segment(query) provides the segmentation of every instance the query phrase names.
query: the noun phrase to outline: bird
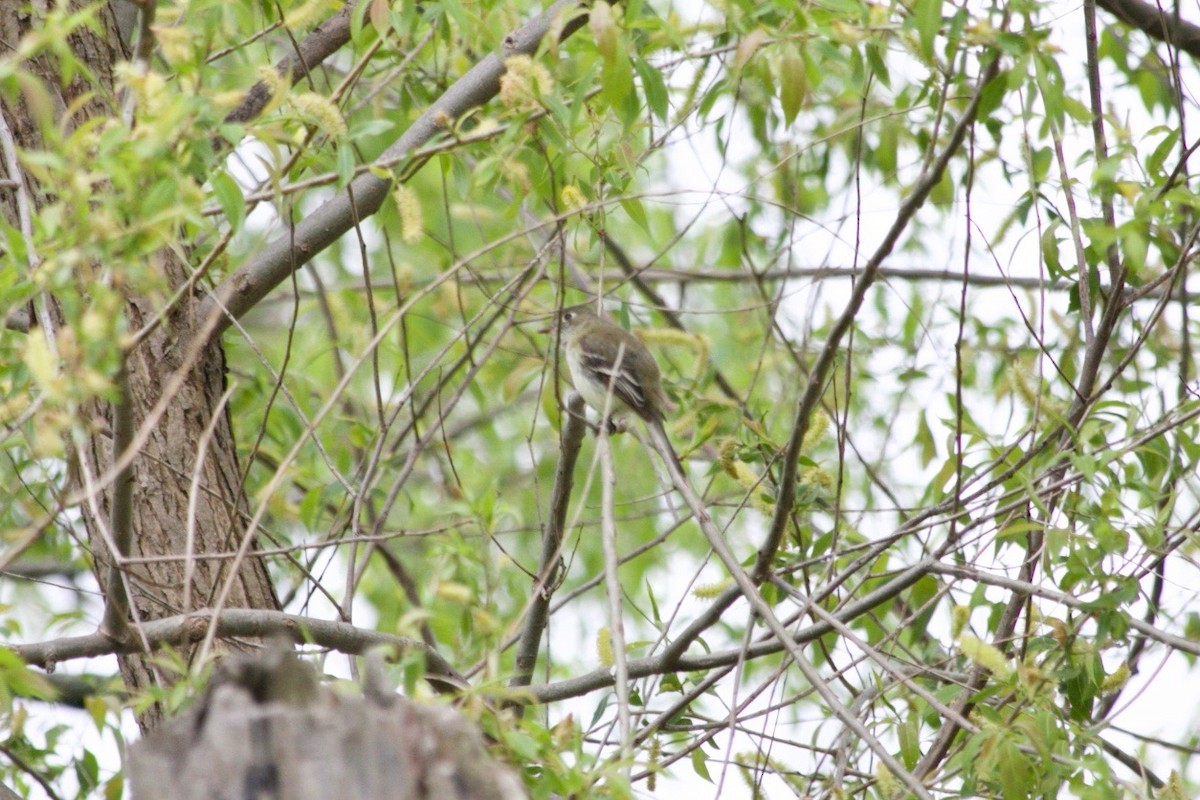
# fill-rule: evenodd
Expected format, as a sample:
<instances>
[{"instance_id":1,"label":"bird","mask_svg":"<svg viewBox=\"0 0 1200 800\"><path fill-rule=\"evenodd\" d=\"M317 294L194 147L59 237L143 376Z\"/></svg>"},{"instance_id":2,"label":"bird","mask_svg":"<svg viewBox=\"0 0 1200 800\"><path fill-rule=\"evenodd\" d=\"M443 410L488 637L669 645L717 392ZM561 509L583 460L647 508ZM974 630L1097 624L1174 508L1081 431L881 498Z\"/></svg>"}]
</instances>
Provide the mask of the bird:
<instances>
[{"instance_id":1,"label":"bird","mask_svg":"<svg viewBox=\"0 0 1200 800\"><path fill-rule=\"evenodd\" d=\"M575 389L588 405L600 413L610 434L622 429L617 421L630 411L644 421L661 456L682 474L683 468L669 441L664 426L666 415L673 407L662 386L661 372L653 355L643 342L620 326L604 318L587 306L579 305L561 309L556 318L559 339Z\"/></svg>"}]
</instances>

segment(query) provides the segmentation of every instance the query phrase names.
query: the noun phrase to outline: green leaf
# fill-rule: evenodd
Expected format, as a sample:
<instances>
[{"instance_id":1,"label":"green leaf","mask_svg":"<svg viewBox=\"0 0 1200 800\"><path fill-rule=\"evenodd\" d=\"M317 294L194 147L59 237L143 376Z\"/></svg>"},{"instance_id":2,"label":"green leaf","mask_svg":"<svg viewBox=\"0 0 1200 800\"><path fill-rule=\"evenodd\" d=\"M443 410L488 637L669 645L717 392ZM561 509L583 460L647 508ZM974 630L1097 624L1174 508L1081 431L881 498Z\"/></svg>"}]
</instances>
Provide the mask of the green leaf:
<instances>
[{"instance_id":1,"label":"green leaf","mask_svg":"<svg viewBox=\"0 0 1200 800\"><path fill-rule=\"evenodd\" d=\"M107 704L102 696L93 694L87 695L84 699L84 708L91 718L98 732L103 732L104 723L108 710Z\"/></svg>"},{"instance_id":2,"label":"green leaf","mask_svg":"<svg viewBox=\"0 0 1200 800\"><path fill-rule=\"evenodd\" d=\"M99 785L99 765L96 756L89 750L84 750L82 756L75 760L75 774L82 788L89 791Z\"/></svg>"},{"instance_id":3,"label":"green leaf","mask_svg":"<svg viewBox=\"0 0 1200 800\"><path fill-rule=\"evenodd\" d=\"M941 467L930 482L930 486L935 492L935 498L939 498L944 497L947 491L947 484L956 473L957 457L952 453L943 463Z\"/></svg>"},{"instance_id":4,"label":"green leaf","mask_svg":"<svg viewBox=\"0 0 1200 800\"><path fill-rule=\"evenodd\" d=\"M1004 741L998 745L997 769L1004 800L1026 800L1034 784L1038 771L1034 769L1028 757L1011 741Z\"/></svg>"},{"instance_id":5,"label":"green leaf","mask_svg":"<svg viewBox=\"0 0 1200 800\"><path fill-rule=\"evenodd\" d=\"M916 0L913 9L913 20L917 30L920 53L927 62L932 62L934 58L934 41L940 30L942 23L942 0Z\"/></svg>"},{"instance_id":6,"label":"green leaf","mask_svg":"<svg viewBox=\"0 0 1200 800\"><path fill-rule=\"evenodd\" d=\"M768 41L770 35L764 30L760 28L752 31L740 40L735 51L733 65L735 69L742 69L750 60L762 45Z\"/></svg>"},{"instance_id":7,"label":"green leaf","mask_svg":"<svg viewBox=\"0 0 1200 800\"><path fill-rule=\"evenodd\" d=\"M305 494L298 508L298 516L301 522L311 530L317 529L322 506L322 500L325 486L321 485L309 489Z\"/></svg>"},{"instance_id":8,"label":"green leaf","mask_svg":"<svg viewBox=\"0 0 1200 800\"><path fill-rule=\"evenodd\" d=\"M707 768L707 755L702 747L696 747L692 750L691 757L693 768L697 775L712 784L712 779Z\"/></svg>"},{"instance_id":9,"label":"green leaf","mask_svg":"<svg viewBox=\"0 0 1200 800\"><path fill-rule=\"evenodd\" d=\"M922 323L925 313L922 291L918 289L914 289L910 296L906 315L902 325L902 342L907 349L916 350L917 346L917 336L922 327Z\"/></svg>"},{"instance_id":10,"label":"green leaf","mask_svg":"<svg viewBox=\"0 0 1200 800\"><path fill-rule=\"evenodd\" d=\"M1062 267L1059 254L1059 241L1056 235L1056 230L1062 224L1055 218L1044 230L1040 240L1042 256L1051 277L1068 277L1067 271Z\"/></svg>"},{"instance_id":11,"label":"green leaf","mask_svg":"<svg viewBox=\"0 0 1200 800\"><path fill-rule=\"evenodd\" d=\"M213 174L210 183L215 197L234 233L240 231L245 218L245 202L243 193L238 183L226 171L218 171Z\"/></svg>"},{"instance_id":12,"label":"green leaf","mask_svg":"<svg viewBox=\"0 0 1200 800\"><path fill-rule=\"evenodd\" d=\"M891 88L890 72L885 58L886 50L878 42L868 41L864 49L865 55L871 71L880 84L887 88Z\"/></svg>"},{"instance_id":13,"label":"green leaf","mask_svg":"<svg viewBox=\"0 0 1200 800\"><path fill-rule=\"evenodd\" d=\"M0 647L0 691L7 695L44 700L53 700L59 693L45 677L33 671L10 649Z\"/></svg>"},{"instance_id":14,"label":"green leaf","mask_svg":"<svg viewBox=\"0 0 1200 800\"><path fill-rule=\"evenodd\" d=\"M609 698L609 694L605 693L600 699L594 711L590 726L594 728L602 718L607 707Z\"/></svg>"},{"instance_id":15,"label":"green leaf","mask_svg":"<svg viewBox=\"0 0 1200 800\"><path fill-rule=\"evenodd\" d=\"M791 126L803 104L808 91L808 82L804 59L797 45L785 45L779 61L778 74L780 98L785 123Z\"/></svg>"},{"instance_id":16,"label":"green leaf","mask_svg":"<svg viewBox=\"0 0 1200 800\"><path fill-rule=\"evenodd\" d=\"M915 767L920 758L919 719L915 713L910 712L904 721L897 729L900 747L900 755L905 766L910 770Z\"/></svg>"},{"instance_id":17,"label":"green leaf","mask_svg":"<svg viewBox=\"0 0 1200 800\"><path fill-rule=\"evenodd\" d=\"M390 131L394 128L394 122L387 119L370 119L357 122L352 126L348 139L352 141L359 141L382 135Z\"/></svg>"},{"instance_id":18,"label":"green leaf","mask_svg":"<svg viewBox=\"0 0 1200 800\"><path fill-rule=\"evenodd\" d=\"M1180 130L1176 128L1168 128L1166 135L1146 160L1146 167L1150 173L1160 179L1166 178L1166 170L1164 166L1166 158L1180 141Z\"/></svg>"},{"instance_id":19,"label":"green leaf","mask_svg":"<svg viewBox=\"0 0 1200 800\"><path fill-rule=\"evenodd\" d=\"M555 389L556 381L552 380L547 380L542 383L542 389L540 399L540 404L542 412L549 422L554 430L560 430L562 422L562 412Z\"/></svg>"},{"instance_id":20,"label":"green leaf","mask_svg":"<svg viewBox=\"0 0 1200 800\"><path fill-rule=\"evenodd\" d=\"M1098 692L1104 676L1103 667L1097 654L1083 663L1074 665L1068 677L1060 682L1059 687L1069 702L1070 717L1073 721L1082 722L1090 719L1094 700Z\"/></svg>"},{"instance_id":21,"label":"green leaf","mask_svg":"<svg viewBox=\"0 0 1200 800\"><path fill-rule=\"evenodd\" d=\"M929 197L930 202L937 205L947 205L954 201L955 195L955 184L948 167L942 174L939 180L934 186L930 192Z\"/></svg>"},{"instance_id":22,"label":"green leaf","mask_svg":"<svg viewBox=\"0 0 1200 800\"><path fill-rule=\"evenodd\" d=\"M389 32L390 22L390 14L387 0L370 0L368 4L370 7L368 12L373 26L381 36L385 36Z\"/></svg>"},{"instance_id":23,"label":"green leaf","mask_svg":"<svg viewBox=\"0 0 1200 800\"><path fill-rule=\"evenodd\" d=\"M1149 240L1139 220L1133 220L1121 226L1119 233L1123 257L1123 261L1132 277L1136 279L1144 270L1149 249Z\"/></svg>"},{"instance_id":24,"label":"green leaf","mask_svg":"<svg viewBox=\"0 0 1200 800\"><path fill-rule=\"evenodd\" d=\"M984 120L988 119L994 111L999 108L1003 99L1009 88L1006 71L1002 71L991 81L986 85L980 93L980 100L977 113L979 119Z\"/></svg>"},{"instance_id":25,"label":"green leaf","mask_svg":"<svg viewBox=\"0 0 1200 800\"><path fill-rule=\"evenodd\" d=\"M619 41L619 33L613 15L612 5L604 0L599 0L592 5L589 17L589 23L597 49L607 63L613 61L618 57Z\"/></svg>"},{"instance_id":26,"label":"green leaf","mask_svg":"<svg viewBox=\"0 0 1200 800\"><path fill-rule=\"evenodd\" d=\"M657 628L662 629L662 620L659 608L651 581L647 580L645 583L647 598L651 607L651 619Z\"/></svg>"},{"instance_id":27,"label":"green leaf","mask_svg":"<svg viewBox=\"0 0 1200 800\"><path fill-rule=\"evenodd\" d=\"M635 55L633 61L634 66L637 71L646 100L647 105L653 114L662 121L666 122L668 109L668 91L660 71L648 63L639 55Z\"/></svg>"},{"instance_id":28,"label":"green leaf","mask_svg":"<svg viewBox=\"0 0 1200 800\"><path fill-rule=\"evenodd\" d=\"M1042 102L1046 111L1046 118L1051 131L1061 131L1064 125L1065 109L1064 78L1056 62L1044 54L1039 53L1034 57L1035 75Z\"/></svg>"},{"instance_id":29,"label":"green leaf","mask_svg":"<svg viewBox=\"0 0 1200 800\"><path fill-rule=\"evenodd\" d=\"M343 188L350 183L353 178L356 164L356 159L354 148L348 144L344 144L337 148L337 164L338 184L339 188Z\"/></svg>"},{"instance_id":30,"label":"green leaf","mask_svg":"<svg viewBox=\"0 0 1200 800\"><path fill-rule=\"evenodd\" d=\"M916 443L918 447L922 467L927 467L937 455L936 445L925 414L921 412L917 419Z\"/></svg>"},{"instance_id":31,"label":"green leaf","mask_svg":"<svg viewBox=\"0 0 1200 800\"><path fill-rule=\"evenodd\" d=\"M650 228L645 209L641 201L636 198L628 198L620 201L621 208L629 215L630 219L642 229L645 233L650 234Z\"/></svg>"},{"instance_id":32,"label":"green leaf","mask_svg":"<svg viewBox=\"0 0 1200 800\"><path fill-rule=\"evenodd\" d=\"M375 32L373 27L365 27L364 24L366 16L371 5L371 2L361 2L353 9L350 22L350 36L351 40L355 45L360 46L366 43L366 39L363 35L364 29L373 36Z\"/></svg>"},{"instance_id":33,"label":"green leaf","mask_svg":"<svg viewBox=\"0 0 1200 800\"><path fill-rule=\"evenodd\" d=\"M633 81L633 71L629 57L625 54L623 44L619 49L619 57L606 61L602 74L602 95L608 104L614 109L620 112L623 120L629 121L627 114L629 101L632 100L636 112L636 88Z\"/></svg>"},{"instance_id":34,"label":"green leaf","mask_svg":"<svg viewBox=\"0 0 1200 800\"><path fill-rule=\"evenodd\" d=\"M510 730L504 734L504 744L513 751L513 753L528 761L537 761L541 756L540 749L535 739L521 731Z\"/></svg>"}]
</instances>

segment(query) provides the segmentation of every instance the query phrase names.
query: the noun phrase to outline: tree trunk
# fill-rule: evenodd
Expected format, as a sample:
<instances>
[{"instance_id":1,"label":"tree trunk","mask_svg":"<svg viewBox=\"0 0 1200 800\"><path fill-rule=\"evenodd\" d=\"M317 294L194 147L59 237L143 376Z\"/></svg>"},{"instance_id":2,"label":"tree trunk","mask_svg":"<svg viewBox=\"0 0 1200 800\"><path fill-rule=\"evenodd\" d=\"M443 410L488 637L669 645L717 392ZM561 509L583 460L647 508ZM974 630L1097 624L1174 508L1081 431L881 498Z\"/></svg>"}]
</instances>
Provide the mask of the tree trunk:
<instances>
[{"instance_id":1,"label":"tree trunk","mask_svg":"<svg viewBox=\"0 0 1200 800\"><path fill-rule=\"evenodd\" d=\"M207 345L185 375L132 463L132 556L182 556L188 551L189 493L206 428L218 416L208 441L195 500L193 554L236 552L248 515L228 408L219 404L225 388L225 360L220 341ZM189 593L185 591L185 565L181 559L141 564L125 569L135 620L156 619L209 605L226 581L234 581L224 607L278 609L279 603L262 560L250 556L231 575L232 561L196 560ZM27 66L41 79L43 93L52 100L55 124L70 128L94 116L114 116L113 67L127 56L111 6L100 10L102 32L81 27L68 39L72 50L108 92L98 92L79 75L65 85L58 63L43 53ZM181 351L192 317L193 296L185 297L166 320L126 356L127 392L135 432L162 397L167 382L188 356ZM114 489L111 483L80 508L101 589L109 598L110 552L106 542ZM108 470L114 459L112 407L100 402L93 404L94 431L86 448L74 458L77 473L93 481ZM18 148L32 151L41 147L41 134L32 109L23 102L10 102L0 109ZM15 0L0 0L0 41L18 42L35 20ZM144 656L121 657L121 671L131 692L143 691L158 681ZM129 331L137 331L155 318L155 305L149 297L129 296L125 308ZM167 287L183 285L188 272L173 251L160 251L157 266ZM28 173L4 177L25 182L36 215L38 205L54 187L39 187ZM16 191L1 191L0 206L11 224L20 225ZM142 728L153 727L162 717L156 705L141 717ZM61 118L75 101L91 91L92 95L75 106L69 124ZM50 317L57 317L54 300L49 298ZM31 329L29 336L47 336L43 330ZM119 276L120 265L103 265Z\"/></svg>"}]
</instances>

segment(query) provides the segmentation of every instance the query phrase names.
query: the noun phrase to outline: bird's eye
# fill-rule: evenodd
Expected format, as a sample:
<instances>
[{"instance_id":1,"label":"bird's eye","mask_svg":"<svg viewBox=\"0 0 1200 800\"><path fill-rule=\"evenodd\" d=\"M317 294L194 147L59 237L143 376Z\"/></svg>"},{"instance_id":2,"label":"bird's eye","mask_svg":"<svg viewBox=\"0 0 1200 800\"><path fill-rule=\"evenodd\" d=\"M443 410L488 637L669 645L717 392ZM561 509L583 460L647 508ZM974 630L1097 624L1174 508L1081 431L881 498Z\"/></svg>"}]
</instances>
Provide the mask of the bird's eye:
<instances>
[{"instance_id":1,"label":"bird's eye","mask_svg":"<svg viewBox=\"0 0 1200 800\"><path fill-rule=\"evenodd\" d=\"M573 312L565 312L562 317L564 321L569 321L575 316Z\"/></svg>"}]
</instances>

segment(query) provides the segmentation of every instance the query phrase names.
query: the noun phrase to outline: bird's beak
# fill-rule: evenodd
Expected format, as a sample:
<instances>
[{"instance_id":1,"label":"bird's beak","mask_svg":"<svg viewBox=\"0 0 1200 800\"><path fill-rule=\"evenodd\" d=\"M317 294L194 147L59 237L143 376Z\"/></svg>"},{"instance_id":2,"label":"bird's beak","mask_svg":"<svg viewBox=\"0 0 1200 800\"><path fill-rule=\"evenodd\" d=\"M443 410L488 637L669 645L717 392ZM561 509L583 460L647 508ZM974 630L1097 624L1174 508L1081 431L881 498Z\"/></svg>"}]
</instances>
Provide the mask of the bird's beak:
<instances>
[{"instance_id":1,"label":"bird's beak","mask_svg":"<svg viewBox=\"0 0 1200 800\"><path fill-rule=\"evenodd\" d=\"M538 333L545 334L551 333L557 330L558 326L557 314L551 310L551 312L539 315L527 320L526 323L543 323L543 326L536 329Z\"/></svg>"}]
</instances>

